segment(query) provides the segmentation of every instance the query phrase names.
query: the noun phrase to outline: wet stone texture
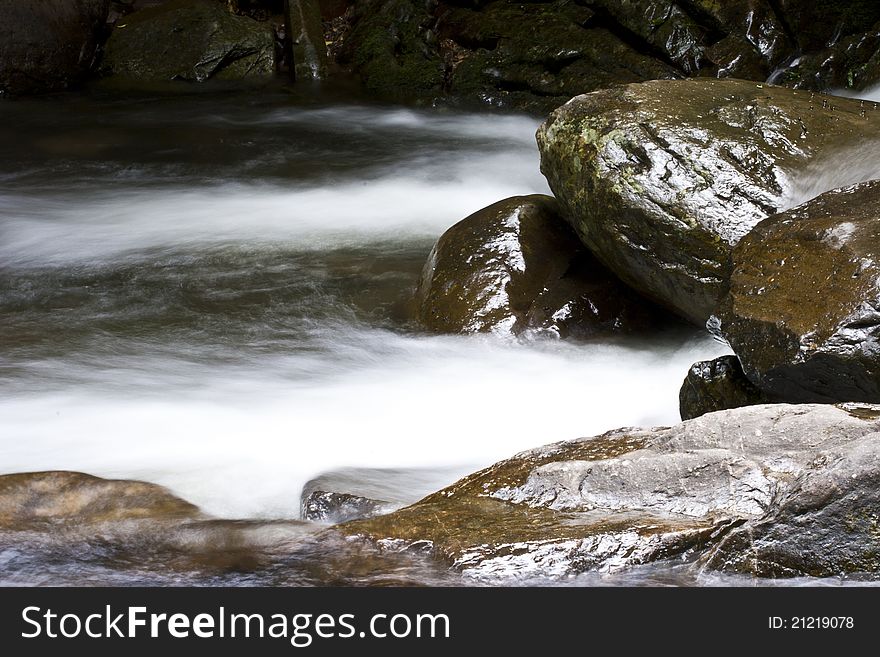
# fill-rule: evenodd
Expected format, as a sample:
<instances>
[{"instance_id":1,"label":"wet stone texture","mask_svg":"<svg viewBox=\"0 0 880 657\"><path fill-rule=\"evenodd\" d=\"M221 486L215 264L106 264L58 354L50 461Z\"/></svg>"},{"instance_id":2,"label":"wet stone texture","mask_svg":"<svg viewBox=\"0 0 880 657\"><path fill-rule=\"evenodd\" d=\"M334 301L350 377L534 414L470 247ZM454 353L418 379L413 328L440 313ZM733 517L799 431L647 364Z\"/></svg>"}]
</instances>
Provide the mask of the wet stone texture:
<instances>
[{"instance_id":1,"label":"wet stone texture","mask_svg":"<svg viewBox=\"0 0 880 657\"><path fill-rule=\"evenodd\" d=\"M682 385L679 395L680 415L683 420L691 419L707 413L751 405L772 403L776 400L764 393L747 379L736 356L723 356L710 361L696 362L690 369Z\"/></svg>"},{"instance_id":2,"label":"wet stone texture","mask_svg":"<svg viewBox=\"0 0 880 657\"><path fill-rule=\"evenodd\" d=\"M409 507L379 518L340 525L337 530L363 539L389 552L428 552L472 579L494 581L540 576L561 577L590 570L611 570L670 557L704 559L715 568L789 575L880 571L880 536L870 518L876 497L880 443L880 406L778 405L748 407L709 414L670 428L622 429L597 437L559 443L525 452L470 476ZM825 548L813 554L807 536L821 536ZM747 540L753 527L764 537L758 547ZM801 531L789 532L776 522L800 526Z\"/></svg>"},{"instance_id":3,"label":"wet stone texture","mask_svg":"<svg viewBox=\"0 0 880 657\"><path fill-rule=\"evenodd\" d=\"M527 331L559 337L587 338L597 335L648 329L669 321L665 313L626 288L585 249L571 229L559 215L555 200L549 196L533 195L506 199L474 213L445 232L431 251L416 292L416 311L419 322L431 331L453 333L489 332L516 335Z\"/></svg>"},{"instance_id":4,"label":"wet stone texture","mask_svg":"<svg viewBox=\"0 0 880 657\"><path fill-rule=\"evenodd\" d=\"M720 309L721 331L741 360L746 375L758 388L789 401L880 401L880 267L880 182L874 181L827 192L806 203L762 221L733 251L733 270L729 293Z\"/></svg>"},{"instance_id":5,"label":"wet stone texture","mask_svg":"<svg viewBox=\"0 0 880 657\"><path fill-rule=\"evenodd\" d=\"M538 132L542 169L562 209L587 247L627 285L700 326L706 322L727 290L731 268L731 248L760 221L783 207L793 179L816 157L859 144L876 134L880 113L861 102L739 80L690 79L625 85L577 97L551 114Z\"/></svg>"},{"instance_id":6,"label":"wet stone texture","mask_svg":"<svg viewBox=\"0 0 880 657\"><path fill-rule=\"evenodd\" d=\"M275 73L275 45L273 28L269 23L231 14L222 4L208 0L173 0L164 4L143 9L120 19L107 43L105 56L102 66L103 72L120 84L128 83L172 81L203 82L209 79L234 80L269 78Z\"/></svg>"}]
</instances>

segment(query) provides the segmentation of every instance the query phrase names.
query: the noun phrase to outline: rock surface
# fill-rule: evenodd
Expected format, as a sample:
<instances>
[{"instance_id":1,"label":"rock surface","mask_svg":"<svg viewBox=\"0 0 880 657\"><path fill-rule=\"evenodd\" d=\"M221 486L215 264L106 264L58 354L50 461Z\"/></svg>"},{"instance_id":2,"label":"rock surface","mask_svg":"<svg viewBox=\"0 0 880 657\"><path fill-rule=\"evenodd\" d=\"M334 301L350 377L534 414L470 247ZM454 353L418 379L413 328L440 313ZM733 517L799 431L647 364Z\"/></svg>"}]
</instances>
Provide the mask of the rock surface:
<instances>
[{"instance_id":1,"label":"rock surface","mask_svg":"<svg viewBox=\"0 0 880 657\"><path fill-rule=\"evenodd\" d=\"M108 571L122 572L129 583L139 569L154 573L147 581L173 574L197 573L202 578L230 572L248 572L265 567L287 554L315 530L295 521L241 521L212 519L191 504L175 496L163 487L140 481L108 480L77 472L50 471L0 475L0 549L6 559L19 564L19 583L42 583L45 571L63 563L66 583L88 583L81 571L99 572L98 582L107 583Z\"/></svg>"},{"instance_id":2,"label":"rock surface","mask_svg":"<svg viewBox=\"0 0 880 657\"><path fill-rule=\"evenodd\" d=\"M749 407L709 414L671 428L623 429L593 438L558 443L525 452L470 476L416 504L385 516L338 526L345 534L365 538L390 552L425 549L470 577L492 581L540 576L561 577L589 570L610 570L660 559L697 557L710 548L716 549L710 562L714 567L786 574L868 571L878 573L880 539L870 523L878 490L880 437L880 406L781 405ZM746 540L752 527L760 528L768 547L755 551ZM807 548L807 529L830 546L814 555ZM802 524L800 534L774 530L776 521ZM762 554L772 558L772 563L760 561ZM863 506L858 490L871 505Z\"/></svg>"},{"instance_id":3,"label":"rock surface","mask_svg":"<svg viewBox=\"0 0 880 657\"><path fill-rule=\"evenodd\" d=\"M453 333L492 332L502 334L519 334L527 330L562 337L584 338L621 331L645 329L666 319L663 313L627 289L585 250L571 229L558 214L555 200L548 196L532 195L506 199L474 213L445 232L431 251L416 292L417 316L420 323L431 331Z\"/></svg>"},{"instance_id":4,"label":"rock surface","mask_svg":"<svg viewBox=\"0 0 880 657\"><path fill-rule=\"evenodd\" d=\"M61 471L40 472L0 475L0 527L6 528L27 526L36 523L66 521L84 524L147 518L179 519L184 518L195 518L201 515L197 507L178 498L162 487L144 482L124 480L108 480L77 472Z\"/></svg>"},{"instance_id":5,"label":"rock surface","mask_svg":"<svg viewBox=\"0 0 880 657\"><path fill-rule=\"evenodd\" d=\"M84 79L95 62L111 0L0 0L0 94L29 94L63 90L73 87Z\"/></svg>"},{"instance_id":6,"label":"rock surface","mask_svg":"<svg viewBox=\"0 0 880 657\"><path fill-rule=\"evenodd\" d=\"M353 494L319 490L313 490L303 499L301 514L303 520L333 524L372 517L391 511L394 507L385 500L376 500Z\"/></svg>"},{"instance_id":7,"label":"rock surface","mask_svg":"<svg viewBox=\"0 0 880 657\"><path fill-rule=\"evenodd\" d=\"M321 12L318 0L289 0L286 4L287 10L286 24L290 34L291 54L294 71L295 80L317 80L327 76L328 58L321 18Z\"/></svg>"},{"instance_id":8,"label":"rock surface","mask_svg":"<svg viewBox=\"0 0 880 657\"><path fill-rule=\"evenodd\" d=\"M456 0L366 0L356 3L342 47L340 62L351 67L372 92L402 100L480 104L523 109L544 114L574 96L618 83L686 77L732 77L763 81L771 78L795 87L823 90L839 87L860 90L880 82L880 44L876 37L880 11L872 0L815 3L804 0L577 0L535 0L525 3L494 0L464 3Z\"/></svg>"},{"instance_id":9,"label":"rock surface","mask_svg":"<svg viewBox=\"0 0 880 657\"><path fill-rule=\"evenodd\" d=\"M726 291L730 273L730 256L733 246L761 220L783 208L792 181L812 159L861 142L876 134L880 114L858 101L736 80L693 79L677 81L656 81L623 86L579 96L551 114L538 133L542 169L566 216L590 250L629 286L700 326L707 320Z\"/></svg>"},{"instance_id":10,"label":"rock surface","mask_svg":"<svg viewBox=\"0 0 880 657\"><path fill-rule=\"evenodd\" d=\"M750 382L743 372L737 356L723 356L710 361L696 362L690 369L680 389L679 400L680 416L684 421L712 412L752 405L771 403L775 401Z\"/></svg>"},{"instance_id":11,"label":"rock surface","mask_svg":"<svg viewBox=\"0 0 880 657\"><path fill-rule=\"evenodd\" d=\"M739 357L748 378L763 390L787 401L880 401L880 265L880 180L827 192L802 205L764 220L732 252L734 267L729 293L720 309L721 332Z\"/></svg>"},{"instance_id":12,"label":"rock surface","mask_svg":"<svg viewBox=\"0 0 880 657\"><path fill-rule=\"evenodd\" d=\"M118 22L107 44L103 70L116 81L133 83L177 80L191 82L203 82L209 79L235 80L268 78L275 73L275 46L273 29L269 24L229 13L224 6L212 0L172 0L164 4L143 9L127 16Z\"/></svg>"}]
</instances>

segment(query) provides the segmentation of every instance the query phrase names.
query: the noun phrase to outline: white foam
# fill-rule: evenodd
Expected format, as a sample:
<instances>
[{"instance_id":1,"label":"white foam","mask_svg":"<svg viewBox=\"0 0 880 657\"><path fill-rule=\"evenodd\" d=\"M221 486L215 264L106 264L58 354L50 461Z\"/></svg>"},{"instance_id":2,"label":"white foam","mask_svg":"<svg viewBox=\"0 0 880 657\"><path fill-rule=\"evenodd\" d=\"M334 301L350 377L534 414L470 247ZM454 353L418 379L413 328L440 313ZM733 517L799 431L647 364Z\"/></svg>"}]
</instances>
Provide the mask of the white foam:
<instances>
[{"instance_id":1,"label":"white foam","mask_svg":"<svg viewBox=\"0 0 880 657\"><path fill-rule=\"evenodd\" d=\"M163 376L173 380L174 363L164 363L148 394L130 384L126 370L107 370L99 385L75 385L65 392L25 394L0 401L0 472L58 469L80 470L102 476L140 478L166 485L213 514L228 517L295 517L302 484L321 471L344 466L374 467L461 466L462 473L541 444L598 433L618 426L670 424L678 421L678 389L691 362L723 353L724 347L709 338L676 347L639 348L610 345L573 346L562 343L521 344L490 337L417 338L367 330L347 337L365 349L361 362L337 367L331 353L325 359L326 376L309 382L288 378L296 357L273 356L244 368L189 366L183 374L191 385L163 385Z\"/></svg>"}]
</instances>

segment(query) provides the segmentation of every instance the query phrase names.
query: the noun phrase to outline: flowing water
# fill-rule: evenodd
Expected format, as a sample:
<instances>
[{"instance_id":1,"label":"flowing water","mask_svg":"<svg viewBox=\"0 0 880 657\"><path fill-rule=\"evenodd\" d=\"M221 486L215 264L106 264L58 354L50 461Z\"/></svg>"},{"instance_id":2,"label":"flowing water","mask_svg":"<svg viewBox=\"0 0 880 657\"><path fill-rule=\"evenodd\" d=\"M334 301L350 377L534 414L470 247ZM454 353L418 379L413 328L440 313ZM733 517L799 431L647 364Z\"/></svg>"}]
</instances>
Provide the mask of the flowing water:
<instances>
[{"instance_id":1,"label":"flowing water","mask_svg":"<svg viewBox=\"0 0 880 657\"><path fill-rule=\"evenodd\" d=\"M479 208L510 195L549 192L538 168L534 118L412 110L271 94L252 96L202 94L187 97L55 98L0 105L0 473L60 469L160 483L217 518L296 520L304 484L324 472L343 469L360 486L382 483L401 501L412 500L469 472L526 448L623 426L676 423L678 387L691 362L724 354L727 348L698 331L587 344L422 334L407 322L407 303L432 242L449 226ZM110 560L84 574L68 562L13 549L0 550L0 581L19 583L168 583L158 564L120 573ZM660 568L614 580L585 577L580 583L693 582ZM409 475L384 484L376 468L405 468ZM428 583L441 575L416 574L408 579ZM317 581L335 581L325 572Z\"/></svg>"}]
</instances>

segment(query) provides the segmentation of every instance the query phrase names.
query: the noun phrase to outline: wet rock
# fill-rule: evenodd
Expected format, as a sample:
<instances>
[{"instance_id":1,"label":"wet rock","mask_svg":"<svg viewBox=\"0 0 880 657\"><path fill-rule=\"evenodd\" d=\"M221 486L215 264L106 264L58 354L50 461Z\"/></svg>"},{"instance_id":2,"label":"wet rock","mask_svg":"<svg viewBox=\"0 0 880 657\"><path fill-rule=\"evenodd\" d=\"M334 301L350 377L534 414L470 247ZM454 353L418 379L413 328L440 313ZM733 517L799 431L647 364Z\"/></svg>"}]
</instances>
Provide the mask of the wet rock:
<instances>
[{"instance_id":1,"label":"wet rock","mask_svg":"<svg viewBox=\"0 0 880 657\"><path fill-rule=\"evenodd\" d=\"M528 330L557 336L582 338L622 331L642 329L667 319L660 312L625 288L584 249L571 229L557 213L557 205L550 196L534 195L505 199L473 214L446 231L431 251L416 292L417 318L429 330L450 333L492 332L502 334L518 334Z\"/></svg>"},{"instance_id":2,"label":"wet rock","mask_svg":"<svg viewBox=\"0 0 880 657\"><path fill-rule=\"evenodd\" d=\"M745 375L736 356L723 356L710 361L701 361L692 365L682 385L679 395L680 413L682 420L688 420L712 412L752 405L772 403L774 401L751 383Z\"/></svg>"},{"instance_id":3,"label":"wet rock","mask_svg":"<svg viewBox=\"0 0 880 657\"><path fill-rule=\"evenodd\" d=\"M214 0L173 0L166 3L133 13L118 22L108 42L103 67L104 72L120 83L171 81L203 82L210 79L232 80L259 79L273 76L275 71L275 53L274 32L271 24L232 14Z\"/></svg>"},{"instance_id":4,"label":"wet rock","mask_svg":"<svg viewBox=\"0 0 880 657\"><path fill-rule=\"evenodd\" d=\"M413 503L467 473L464 468L342 468L322 473L304 485L301 495L301 515L303 519L321 522L337 523L384 514Z\"/></svg>"},{"instance_id":5,"label":"wet rock","mask_svg":"<svg viewBox=\"0 0 880 657\"><path fill-rule=\"evenodd\" d=\"M782 208L793 179L817 156L860 143L875 133L874 118L859 101L811 94L768 85L736 80L689 79L626 85L579 96L551 114L538 133L542 169L565 215L592 252L630 287L697 324L704 324L726 291L730 272L730 252L734 245L761 220Z\"/></svg>"},{"instance_id":6,"label":"wet rock","mask_svg":"<svg viewBox=\"0 0 880 657\"><path fill-rule=\"evenodd\" d=\"M673 66L635 49L600 24L595 24L595 12L574 3L525 4L520 5L494 1L479 9L451 8L437 23L442 55L447 66L447 91L457 99L479 101L500 107L512 106L544 113L556 107L575 95L622 82L632 82L658 78L674 78L682 75Z\"/></svg>"},{"instance_id":7,"label":"wet rock","mask_svg":"<svg viewBox=\"0 0 880 657\"><path fill-rule=\"evenodd\" d=\"M776 508L764 518L733 529L705 559L708 566L720 570L746 573L764 577L811 576L838 576L843 573L878 573L880 565L877 510L880 506L880 434L874 433L853 444L825 450L819 455L816 467L787 490Z\"/></svg>"},{"instance_id":8,"label":"wet rock","mask_svg":"<svg viewBox=\"0 0 880 657\"><path fill-rule=\"evenodd\" d=\"M294 69L294 77L298 80L317 80L326 76L328 64L327 48L324 39L324 32L321 19L321 11L318 0L288 0L286 5L288 30L291 36L291 53Z\"/></svg>"},{"instance_id":9,"label":"wet rock","mask_svg":"<svg viewBox=\"0 0 880 657\"><path fill-rule=\"evenodd\" d=\"M52 583L45 573L63 564L64 583L104 583L118 581L132 582L132 578L153 572L145 581L155 583L157 577L180 577L189 574L208 579L229 572L243 573L257 571L277 562L315 530L297 521L243 521L212 519L191 504L175 496L163 487L141 481L109 480L75 472L52 471L0 475L0 550L16 567L15 583L26 584ZM97 579L82 579L84 570Z\"/></svg>"},{"instance_id":10,"label":"wet rock","mask_svg":"<svg viewBox=\"0 0 880 657\"><path fill-rule=\"evenodd\" d=\"M732 254L734 266L729 293L719 311L722 333L741 360L746 376L761 389L788 401L880 401L880 353L877 346L880 333L880 269L877 264L880 241L880 180L827 192L799 206L766 219L741 241Z\"/></svg>"},{"instance_id":11,"label":"wet rock","mask_svg":"<svg viewBox=\"0 0 880 657\"><path fill-rule=\"evenodd\" d=\"M110 2L106 0L0 0L0 94L31 94L69 89L82 81L93 67L103 36L104 25L108 15Z\"/></svg>"},{"instance_id":12,"label":"wet rock","mask_svg":"<svg viewBox=\"0 0 880 657\"><path fill-rule=\"evenodd\" d=\"M614 17L619 24L640 38L686 74L694 74L704 67L707 59L704 45L708 40L706 30L690 15L682 8L682 4L665 0L596 0L595 5Z\"/></svg>"},{"instance_id":13,"label":"wet rock","mask_svg":"<svg viewBox=\"0 0 880 657\"><path fill-rule=\"evenodd\" d=\"M784 17L790 31L803 51L817 50L852 35L864 33L880 20L880 4L872 0L848 0L844 2L805 0L778 0L779 13Z\"/></svg>"},{"instance_id":14,"label":"wet rock","mask_svg":"<svg viewBox=\"0 0 880 657\"><path fill-rule=\"evenodd\" d=\"M368 0L356 5L351 28L340 51L339 60L350 67L359 75L368 91L382 97L397 100L429 100L441 92L444 80L444 66L434 39L434 19L426 4L409 0Z\"/></svg>"},{"instance_id":15,"label":"wet rock","mask_svg":"<svg viewBox=\"0 0 880 657\"><path fill-rule=\"evenodd\" d=\"M846 89L852 91L861 91L880 83L880 22L866 32L846 37L828 47L796 57L774 74L773 81L793 88L817 90L834 89Z\"/></svg>"},{"instance_id":16,"label":"wet rock","mask_svg":"<svg viewBox=\"0 0 880 657\"><path fill-rule=\"evenodd\" d=\"M864 506L854 493L860 489L870 502L877 496L880 406L781 405L748 407L708 414L670 428L622 429L597 437L559 443L524 452L474 474L409 507L381 517L339 525L338 531L365 539L387 551L427 551L473 579L494 581L537 577L561 577L590 570L609 571L661 559L698 557L711 548L726 545L726 537L747 537L750 527L772 527L776 518L800 517L802 531L827 532L826 545L840 541L840 552L829 549L814 556L806 547L806 537L775 532L774 571L787 575L811 572L880 571L878 533L869 531L871 506ZM749 545L741 544L739 549L725 549L726 558L710 562L718 568L740 568L730 554L756 559ZM846 487L827 486L847 474L856 475ZM845 530L848 516L863 524L855 531ZM799 512L801 503L811 504L812 516Z\"/></svg>"},{"instance_id":17,"label":"wet rock","mask_svg":"<svg viewBox=\"0 0 880 657\"><path fill-rule=\"evenodd\" d=\"M81 473L64 471L49 471L4 475L0 476L0 528L19 528L37 523L74 522L84 524L148 518L178 519L200 517L198 508L178 498L160 486L143 482L123 480L108 480Z\"/></svg>"},{"instance_id":18,"label":"wet rock","mask_svg":"<svg viewBox=\"0 0 880 657\"><path fill-rule=\"evenodd\" d=\"M314 490L308 494L303 501L301 515L303 520L330 523L334 524L352 520L370 518L390 511L393 507L387 502L383 500L375 500L347 493L341 493L318 490Z\"/></svg>"}]
</instances>

